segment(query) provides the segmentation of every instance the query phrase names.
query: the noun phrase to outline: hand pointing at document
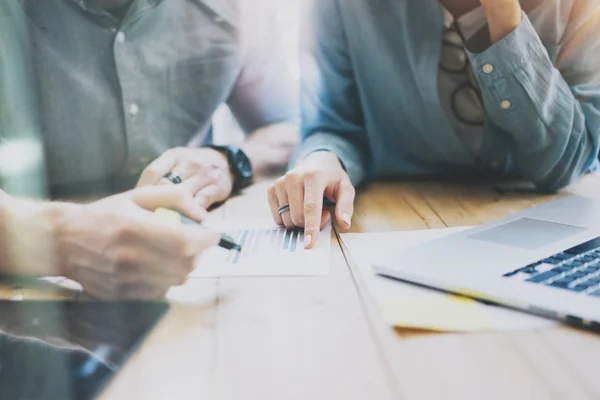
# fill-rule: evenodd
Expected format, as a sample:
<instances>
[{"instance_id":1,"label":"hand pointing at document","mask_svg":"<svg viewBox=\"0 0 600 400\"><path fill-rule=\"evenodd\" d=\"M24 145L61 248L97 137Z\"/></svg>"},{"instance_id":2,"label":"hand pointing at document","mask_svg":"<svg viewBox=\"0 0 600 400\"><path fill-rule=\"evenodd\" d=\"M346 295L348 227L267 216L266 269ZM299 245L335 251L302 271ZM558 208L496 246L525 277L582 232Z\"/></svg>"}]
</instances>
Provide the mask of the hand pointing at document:
<instances>
[{"instance_id":1,"label":"hand pointing at document","mask_svg":"<svg viewBox=\"0 0 600 400\"><path fill-rule=\"evenodd\" d=\"M297 162L295 168L279 179L269 189L268 194L271 211L276 223L287 228L300 227L305 228L305 248L311 248L316 242L320 231L331 219L330 213L323 210L323 197L336 202L335 213L335 218L339 225L346 229L350 228L354 207L355 190L347 174L334 152L320 151L311 154Z\"/></svg>"}]
</instances>

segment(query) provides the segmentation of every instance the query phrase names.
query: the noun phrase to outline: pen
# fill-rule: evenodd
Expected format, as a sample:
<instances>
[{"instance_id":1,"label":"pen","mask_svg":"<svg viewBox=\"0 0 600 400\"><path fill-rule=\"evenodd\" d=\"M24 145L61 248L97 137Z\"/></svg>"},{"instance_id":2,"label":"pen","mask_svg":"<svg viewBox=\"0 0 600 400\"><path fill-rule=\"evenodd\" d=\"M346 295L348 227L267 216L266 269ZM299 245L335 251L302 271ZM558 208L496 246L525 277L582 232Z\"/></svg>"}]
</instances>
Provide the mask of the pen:
<instances>
[{"instance_id":1,"label":"pen","mask_svg":"<svg viewBox=\"0 0 600 400\"><path fill-rule=\"evenodd\" d=\"M155 209L154 215L155 215L162 219L169 220L186 224L200 225L200 223L182 215L180 213L170 210L162 208ZM241 245L237 243L233 239L226 235L221 234L221 239L218 246L227 250L233 250L239 252L243 251Z\"/></svg>"}]
</instances>

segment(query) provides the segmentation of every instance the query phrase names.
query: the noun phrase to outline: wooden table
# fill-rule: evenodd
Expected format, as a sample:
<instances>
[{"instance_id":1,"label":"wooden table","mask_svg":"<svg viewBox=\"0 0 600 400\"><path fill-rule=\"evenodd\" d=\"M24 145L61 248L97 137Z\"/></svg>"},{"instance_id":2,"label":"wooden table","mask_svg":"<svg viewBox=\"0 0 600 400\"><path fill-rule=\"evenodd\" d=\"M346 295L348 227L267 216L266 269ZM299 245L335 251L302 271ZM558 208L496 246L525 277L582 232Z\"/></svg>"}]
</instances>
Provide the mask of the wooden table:
<instances>
[{"instance_id":1,"label":"wooden table","mask_svg":"<svg viewBox=\"0 0 600 400\"><path fill-rule=\"evenodd\" d=\"M438 334L416 335L412 332L395 332L379 319L369 295L361 290L334 236L330 275L324 277L193 279L183 287L173 289L169 294L172 309L102 395L102 399L227 399L286 400L327 399L338 400L397 399L600 399L599 361L600 357L600 336L564 327L522 332L479 334ZM353 232L425 229L480 224L554 198L527 194L499 195L490 184L417 182L411 183L377 183L365 188L357 198ZM260 184L248 190L244 196L232 200L213 213L213 218L243 218L270 217L266 202L266 184ZM38 288L4 290L4 296L21 295L25 298L70 297L69 291ZM600 198L600 176L588 176L566 192Z\"/></svg>"}]
</instances>

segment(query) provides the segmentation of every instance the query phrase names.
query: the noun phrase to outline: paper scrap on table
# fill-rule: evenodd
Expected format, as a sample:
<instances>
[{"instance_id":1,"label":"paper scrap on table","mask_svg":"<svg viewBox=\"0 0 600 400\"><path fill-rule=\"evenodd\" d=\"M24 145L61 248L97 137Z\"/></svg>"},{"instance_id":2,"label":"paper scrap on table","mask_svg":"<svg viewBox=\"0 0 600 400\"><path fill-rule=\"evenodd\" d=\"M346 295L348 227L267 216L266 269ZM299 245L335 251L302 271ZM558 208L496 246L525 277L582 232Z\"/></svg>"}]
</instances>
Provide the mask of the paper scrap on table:
<instances>
[{"instance_id":1,"label":"paper scrap on table","mask_svg":"<svg viewBox=\"0 0 600 400\"><path fill-rule=\"evenodd\" d=\"M309 250L304 250L304 231L300 229L287 229L276 226L271 219L265 220L213 221L206 225L229 236L242 245L242 252L229 251L216 246L204 252L191 276L196 277L275 276L310 276L327 275L329 271L331 240L331 224L327 225L319 235L317 243Z\"/></svg>"},{"instance_id":2,"label":"paper scrap on table","mask_svg":"<svg viewBox=\"0 0 600 400\"><path fill-rule=\"evenodd\" d=\"M395 251L425 243L432 240L467 229L468 227L442 229L380 233L348 234L341 235L345 250L349 254L367 289L378 305L386 323L398 327L439 331L470 332L520 330L546 328L558 324L554 321L495 306L487 305L470 299L451 295L383 277L376 274L372 267L372 256L389 252L391 248Z\"/></svg>"}]
</instances>

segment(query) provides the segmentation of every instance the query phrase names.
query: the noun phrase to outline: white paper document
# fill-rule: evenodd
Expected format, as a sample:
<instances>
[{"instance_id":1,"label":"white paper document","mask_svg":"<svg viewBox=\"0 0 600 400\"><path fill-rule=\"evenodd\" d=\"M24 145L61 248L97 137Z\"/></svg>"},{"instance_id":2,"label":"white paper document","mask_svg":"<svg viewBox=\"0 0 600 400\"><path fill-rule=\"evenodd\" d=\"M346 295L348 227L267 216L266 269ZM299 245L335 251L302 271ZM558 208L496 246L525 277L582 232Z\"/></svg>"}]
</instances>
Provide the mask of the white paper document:
<instances>
[{"instance_id":1,"label":"white paper document","mask_svg":"<svg viewBox=\"0 0 600 400\"><path fill-rule=\"evenodd\" d=\"M353 270L359 273L364 285L379 307L383 319L391 326L439 331L470 332L520 330L545 328L558 324L554 321L499 307L487 305L465 298L451 295L383 277L376 274L372 268L373 256L379 257L392 249L396 251L425 243L468 228L469 227L399 232L355 234L341 234L342 241L353 262Z\"/></svg>"},{"instance_id":2,"label":"white paper document","mask_svg":"<svg viewBox=\"0 0 600 400\"><path fill-rule=\"evenodd\" d=\"M304 250L304 232L300 229L287 229L276 226L272 220L243 220L239 221L212 221L208 226L231 237L242 246L242 252L229 251L216 246L203 253L191 277L275 276L310 276L327 275L329 271L331 238L331 224L322 230L315 245L309 250Z\"/></svg>"}]
</instances>

